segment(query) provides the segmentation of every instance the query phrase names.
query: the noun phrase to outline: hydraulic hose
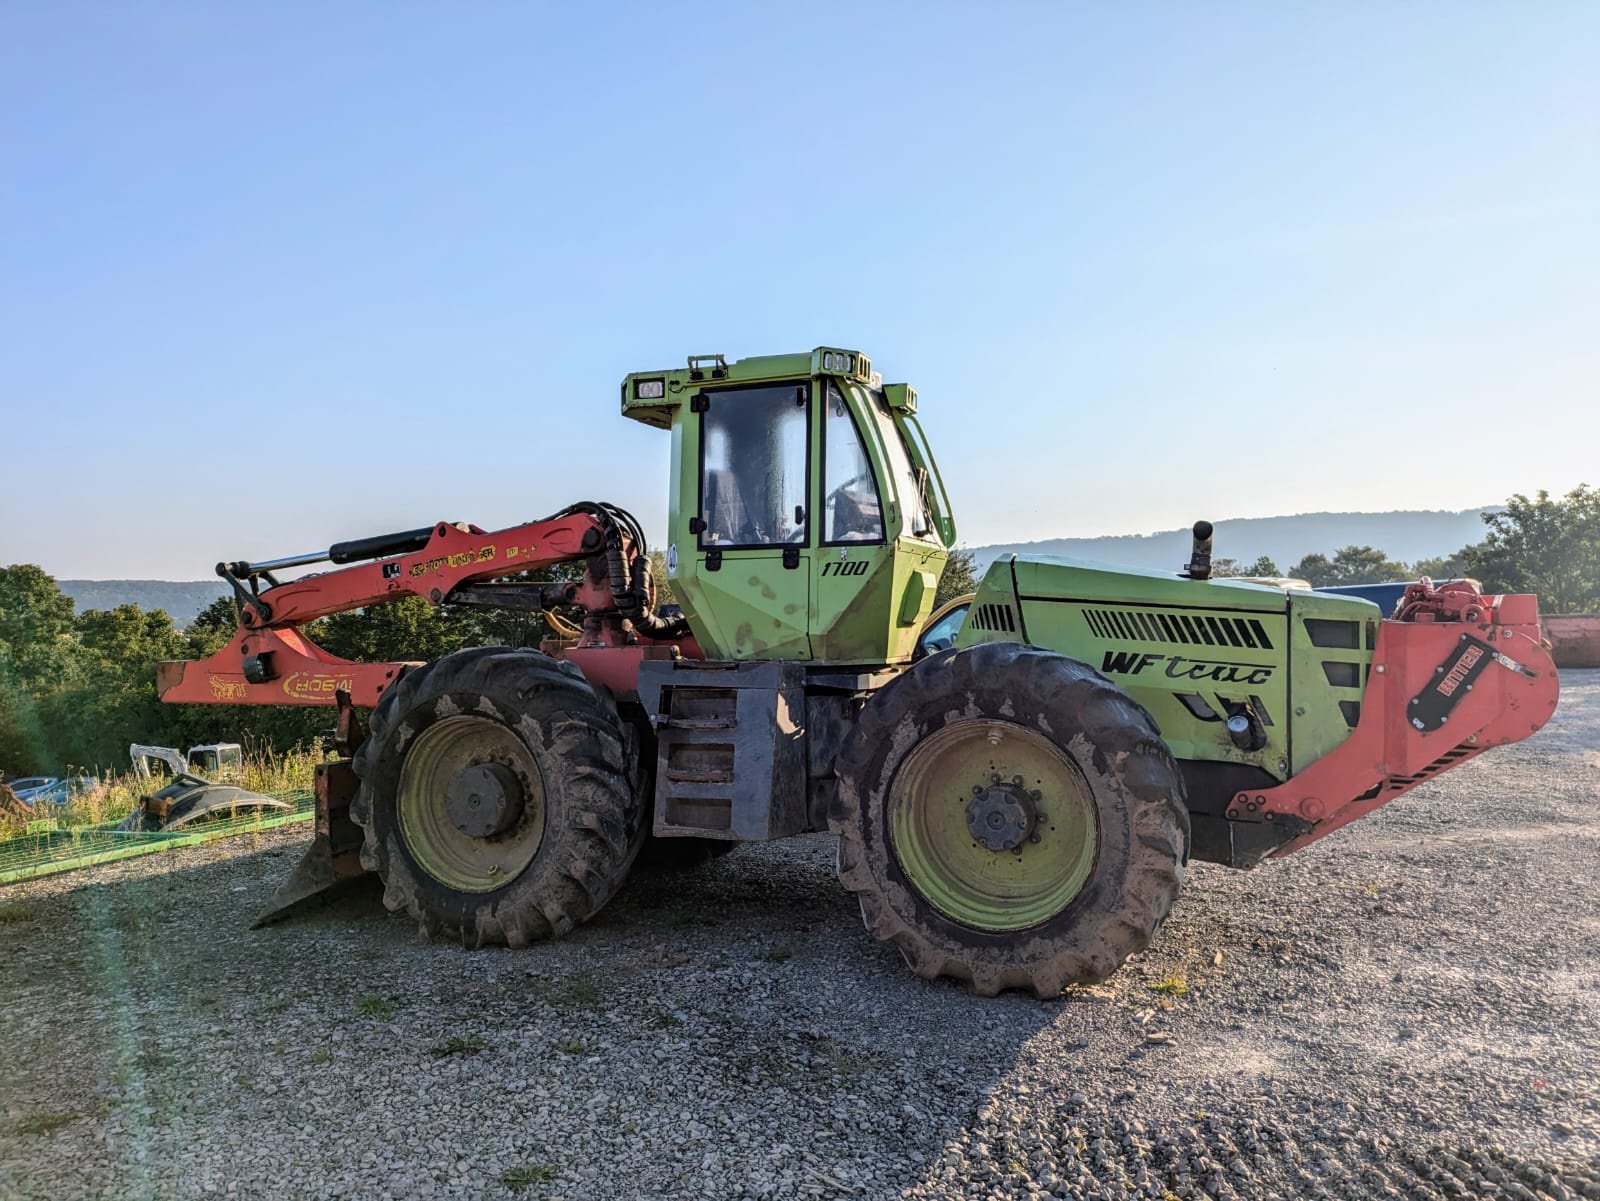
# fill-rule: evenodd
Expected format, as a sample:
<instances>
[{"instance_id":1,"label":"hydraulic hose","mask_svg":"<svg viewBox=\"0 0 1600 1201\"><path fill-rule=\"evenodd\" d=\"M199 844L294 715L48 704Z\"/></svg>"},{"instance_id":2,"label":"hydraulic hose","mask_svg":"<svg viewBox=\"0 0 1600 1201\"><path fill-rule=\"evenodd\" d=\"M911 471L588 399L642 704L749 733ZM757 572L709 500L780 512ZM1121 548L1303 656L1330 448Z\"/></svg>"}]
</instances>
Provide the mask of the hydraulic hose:
<instances>
[{"instance_id":1,"label":"hydraulic hose","mask_svg":"<svg viewBox=\"0 0 1600 1201\"><path fill-rule=\"evenodd\" d=\"M583 512L595 518L603 528L608 583L617 612L631 623L639 634L653 640L671 640L686 637L691 633L688 621L684 617L663 618L649 610L649 599L653 592L645 538L637 520L627 511L606 503L578 502L555 516ZM625 533L636 549L630 569L623 556L623 537Z\"/></svg>"}]
</instances>

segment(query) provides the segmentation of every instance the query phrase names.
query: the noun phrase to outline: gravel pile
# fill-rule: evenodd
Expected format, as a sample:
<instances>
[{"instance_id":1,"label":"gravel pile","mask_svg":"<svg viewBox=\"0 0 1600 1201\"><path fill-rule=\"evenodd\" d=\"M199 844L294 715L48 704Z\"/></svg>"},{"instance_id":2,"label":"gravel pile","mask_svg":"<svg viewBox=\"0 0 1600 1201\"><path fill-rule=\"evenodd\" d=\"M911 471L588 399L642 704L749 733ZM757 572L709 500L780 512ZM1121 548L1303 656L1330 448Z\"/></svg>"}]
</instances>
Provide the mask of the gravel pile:
<instances>
[{"instance_id":1,"label":"gravel pile","mask_svg":"<svg viewBox=\"0 0 1600 1201\"><path fill-rule=\"evenodd\" d=\"M640 877L593 923L561 942L514 953L422 944L366 890L315 916L259 932L245 928L298 858L306 831L276 832L0 890L0 1198L483 1198L1096 1197L1121 1198L1600 1197L1600 672L1568 672L1561 711L1540 737L1462 768L1294 858L1247 873L1200 865L1157 943L1106 985L1045 1004L1019 995L985 1001L910 977L893 949L871 942L832 874L832 840L817 837L743 850L688 875Z\"/></svg>"}]
</instances>

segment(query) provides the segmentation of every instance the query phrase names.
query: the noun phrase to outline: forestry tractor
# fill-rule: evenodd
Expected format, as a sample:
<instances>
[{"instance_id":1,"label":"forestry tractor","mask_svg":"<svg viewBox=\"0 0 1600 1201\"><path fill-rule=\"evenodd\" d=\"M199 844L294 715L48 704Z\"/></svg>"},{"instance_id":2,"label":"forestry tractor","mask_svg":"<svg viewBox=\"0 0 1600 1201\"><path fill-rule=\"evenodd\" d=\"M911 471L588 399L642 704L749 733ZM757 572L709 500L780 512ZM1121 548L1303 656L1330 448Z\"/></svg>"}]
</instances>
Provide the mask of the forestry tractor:
<instances>
[{"instance_id":1,"label":"forestry tractor","mask_svg":"<svg viewBox=\"0 0 1600 1201\"><path fill-rule=\"evenodd\" d=\"M683 369L631 373L622 383L621 412L669 436L672 474L665 566L682 613L662 615L640 524L612 504L576 503L542 520L494 532L451 521L272 561L218 565L238 604L237 634L208 660L162 664L159 689L166 702L322 705L337 709L337 758L318 767L315 842L278 896L279 911L346 878L377 872L388 908L407 911L428 934L476 946L557 938L594 915L620 887L643 849L715 848L827 830L838 835L838 871L874 936L894 943L921 977L953 976L985 995L1017 987L1045 996L1106 977L1147 944L1174 902L1191 858L1244 867L1298 850L1483 751L1530 736L1554 712L1559 688L1532 595L1482 595L1472 583L1411 585L1390 616L1366 600L1210 577L1211 526L1197 523L1191 561L1174 575L1010 554L989 567L950 647L912 661L956 527L909 385L885 383L860 351L825 346L808 353L754 358L692 357ZM428 663L343 661L313 644L305 627L318 617L410 597L444 605L555 613L568 634L532 648L479 646ZM278 573L323 562L333 568L280 583Z\"/></svg>"}]
</instances>

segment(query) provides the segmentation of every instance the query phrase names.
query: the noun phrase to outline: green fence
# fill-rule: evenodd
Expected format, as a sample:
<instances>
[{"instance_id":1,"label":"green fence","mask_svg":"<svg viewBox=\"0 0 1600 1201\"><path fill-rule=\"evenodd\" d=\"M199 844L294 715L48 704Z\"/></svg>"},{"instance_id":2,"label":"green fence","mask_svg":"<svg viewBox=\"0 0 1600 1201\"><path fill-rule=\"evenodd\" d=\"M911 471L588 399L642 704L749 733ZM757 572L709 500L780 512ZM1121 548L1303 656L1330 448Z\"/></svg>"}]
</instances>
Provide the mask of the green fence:
<instances>
[{"instance_id":1,"label":"green fence","mask_svg":"<svg viewBox=\"0 0 1600 1201\"><path fill-rule=\"evenodd\" d=\"M188 846L308 820L314 816L314 796L308 788L280 794L278 798L294 805L293 812L257 811L233 817L221 817L175 831L129 832L106 826L39 830L0 842L0 885L11 884L98 864Z\"/></svg>"}]
</instances>

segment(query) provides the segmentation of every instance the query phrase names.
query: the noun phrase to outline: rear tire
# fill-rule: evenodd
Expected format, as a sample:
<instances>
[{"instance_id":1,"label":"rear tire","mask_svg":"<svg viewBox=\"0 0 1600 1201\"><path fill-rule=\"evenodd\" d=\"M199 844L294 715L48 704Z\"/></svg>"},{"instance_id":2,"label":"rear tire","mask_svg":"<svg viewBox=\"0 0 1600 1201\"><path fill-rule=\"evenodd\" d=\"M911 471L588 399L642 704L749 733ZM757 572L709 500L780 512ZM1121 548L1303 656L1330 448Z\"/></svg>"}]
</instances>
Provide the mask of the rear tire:
<instances>
[{"instance_id":1,"label":"rear tire","mask_svg":"<svg viewBox=\"0 0 1600 1201\"><path fill-rule=\"evenodd\" d=\"M458 939L466 947L500 943L515 947L566 933L598 912L620 886L639 846L645 808L628 781L624 735L615 709L573 666L532 650L491 647L457 652L404 675L379 701L353 766L361 782L350 815L366 831L361 863L382 877L386 907L410 913L427 934Z\"/></svg>"},{"instance_id":2,"label":"rear tire","mask_svg":"<svg viewBox=\"0 0 1600 1201\"><path fill-rule=\"evenodd\" d=\"M938 654L917 664L870 698L838 762L840 790L829 824L839 836L839 879L859 900L864 923L877 938L895 943L918 976L965 979L980 996L1020 987L1049 998L1069 984L1101 981L1148 944L1178 895L1187 860L1189 824L1180 774L1150 715L1112 682L1077 660L1021 644L996 642Z\"/></svg>"}]
</instances>

